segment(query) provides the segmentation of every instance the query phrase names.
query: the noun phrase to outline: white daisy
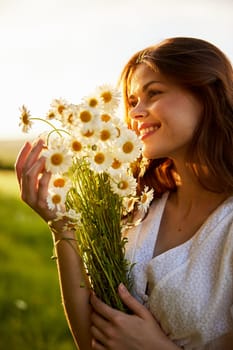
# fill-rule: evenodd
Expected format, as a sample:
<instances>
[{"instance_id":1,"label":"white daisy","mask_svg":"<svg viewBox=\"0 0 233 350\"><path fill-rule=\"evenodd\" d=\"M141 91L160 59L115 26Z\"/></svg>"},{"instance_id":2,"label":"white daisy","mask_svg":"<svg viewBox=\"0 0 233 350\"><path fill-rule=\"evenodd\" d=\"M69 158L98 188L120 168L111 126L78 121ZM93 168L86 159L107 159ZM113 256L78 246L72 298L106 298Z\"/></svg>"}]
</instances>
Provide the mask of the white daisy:
<instances>
[{"instance_id":1,"label":"white daisy","mask_svg":"<svg viewBox=\"0 0 233 350\"><path fill-rule=\"evenodd\" d=\"M114 124L118 130L118 133L120 137L120 134L124 132L125 130L129 130L127 126L117 115L113 114L111 114L111 120L113 124L114 122Z\"/></svg>"},{"instance_id":2,"label":"white daisy","mask_svg":"<svg viewBox=\"0 0 233 350\"><path fill-rule=\"evenodd\" d=\"M89 109L96 110L99 114L103 109L103 105L104 105L103 101L100 97L95 91L93 94L90 94L82 98L83 103L85 107Z\"/></svg>"},{"instance_id":3,"label":"white daisy","mask_svg":"<svg viewBox=\"0 0 233 350\"><path fill-rule=\"evenodd\" d=\"M52 120L56 118L56 114L54 110L55 109L49 109L49 110L46 115L46 119L48 120Z\"/></svg>"},{"instance_id":4,"label":"white daisy","mask_svg":"<svg viewBox=\"0 0 233 350\"><path fill-rule=\"evenodd\" d=\"M116 138L118 134L118 132L114 125L111 122L105 123L106 122L102 123L99 129L98 128L99 140L102 144L110 145L110 143L114 141Z\"/></svg>"},{"instance_id":5,"label":"white daisy","mask_svg":"<svg viewBox=\"0 0 233 350\"><path fill-rule=\"evenodd\" d=\"M76 156L80 156L80 157L84 155L88 144L89 144L90 140L86 137L82 135L78 132L73 132L75 133L71 134L69 141L69 146L72 153Z\"/></svg>"},{"instance_id":6,"label":"white daisy","mask_svg":"<svg viewBox=\"0 0 233 350\"><path fill-rule=\"evenodd\" d=\"M99 114L95 111L90 108L89 108L84 105L79 105L79 109L77 115L77 124L76 124L79 129L80 132L83 133L97 129L100 122Z\"/></svg>"},{"instance_id":7,"label":"white daisy","mask_svg":"<svg viewBox=\"0 0 233 350\"><path fill-rule=\"evenodd\" d=\"M137 184L136 179L131 176L130 176L127 174L118 174L112 178L111 178L110 182L113 192L121 196L122 197L126 197L131 195L134 196L136 195L136 188Z\"/></svg>"},{"instance_id":8,"label":"white daisy","mask_svg":"<svg viewBox=\"0 0 233 350\"><path fill-rule=\"evenodd\" d=\"M87 146L89 148L93 148L91 147L97 143L98 143L99 137L98 130L93 129L93 130L82 131L80 132L83 142L83 144Z\"/></svg>"},{"instance_id":9,"label":"white daisy","mask_svg":"<svg viewBox=\"0 0 233 350\"><path fill-rule=\"evenodd\" d=\"M66 144L65 142L61 142L61 140L59 144L60 137L56 143L53 139L53 141L52 146L50 143L50 146L48 150L43 151L42 155L46 157L46 167L47 171L50 171L55 174L58 173L63 173L67 171L69 171L68 170L72 164L72 156L68 148L67 150Z\"/></svg>"},{"instance_id":10,"label":"white daisy","mask_svg":"<svg viewBox=\"0 0 233 350\"><path fill-rule=\"evenodd\" d=\"M57 188L56 191L54 187L53 189L49 189L47 199L47 204L49 209L52 210L62 211L62 209L64 209L66 197L67 191L63 188Z\"/></svg>"},{"instance_id":11,"label":"white daisy","mask_svg":"<svg viewBox=\"0 0 233 350\"><path fill-rule=\"evenodd\" d=\"M80 224L81 220L81 213L77 213L74 209L70 209L67 211L57 211L56 214L56 218L53 220L56 221L61 221L59 220L66 221L66 222L63 227L63 231L68 230L73 230Z\"/></svg>"},{"instance_id":12,"label":"white daisy","mask_svg":"<svg viewBox=\"0 0 233 350\"><path fill-rule=\"evenodd\" d=\"M131 212L134 208L135 207L135 203L137 203L138 199L135 197L124 197L123 200L122 205L123 203L123 214L126 215Z\"/></svg>"},{"instance_id":13,"label":"white daisy","mask_svg":"<svg viewBox=\"0 0 233 350\"><path fill-rule=\"evenodd\" d=\"M117 138L116 143L116 150L118 150L117 154L119 159L123 161L132 162L138 158L141 152L142 144L135 133L132 130L126 129L122 131L119 137Z\"/></svg>"},{"instance_id":14,"label":"white daisy","mask_svg":"<svg viewBox=\"0 0 233 350\"><path fill-rule=\"evenodd\" d=\"M139 199L138 206L138 210L144 213L146 213L147 212L151 202L153 199L154 193L154 189L152 188L151 187L150 191L148 186L145 186L143 191Z\"/></svg>"},{"instance_id":15,"label":"white daisy","mask_svg":"<svg viewBox=\"0 0 233 350\"><path fill-rule=\"evenodd\" d=\"M49 188L53 188L57 189L59 188L63 188L67 190L70 189L71 185L71 181L68 177L61 174L53 174L51 177L49 184Z\"/></svg>"},{"instance_id":16,"label":"white daisy","mask_svg":"<svg viewBox=\"0 0 233 350\"><path fill-rule=\"evenodd\" d=\"M26 133L31 129L33 122L32 124L30 112L24 105L20 108L21 115L20 116L20 121L19 126L22 127L22 131Z\"/></svg>"},{"instance_id":17,"label":"white daisy","mask_svg":"<svg viewBox=\"0 0 233 350\"><path fill-rule=\"evenodd\" d=\"M119 102L121 95L119 90L112 86L108 84L106 84L99 87L98 86L98 90L97 90L100 97L103 100L104 104L104 110L107 111L111 111L117 108L119 104Z\"/></svg>"},{"instance_id":18,"label":"white daisy","mask_svg":"<svg viewBox=\"0 0 233 350\"><path fill-rule=\"evenodd\" d=\"M55 99L51 102L51 106L50 113L54 112L55 119L61 120L65 110L68 108L68 104L66 100L61 98L59 99ZM48 115L47 116L48 118Z\"/></svg>"},{"instance_id":19,"label":"white daisy","mask_svg":"<svg viewBox=\"0 0 233 350\"><path fill-rule=\"evenodd\" d=\"M70 209L66 212L65 216L69 218L69 219L74 221L78 223L80 222L81 217L81 213L77 213L74 209Z\"/></svg>"},{"instance_id":20,"label":"white daisy","mask_svg":"<svg viewBox=\"0 0 233 350\"><path fill-rule=\"evenodd\" d=\"M78 115L77 117L78 112L77 107L74 105L69 105L64 111L62 115L61 122L63 127L69 129L67 130L72 130L77 124Z\"/></svg>"},{"instance_id":21,"label":"white daisy","mask_svg":"<svg viewBox=\"0 0 233 350\"><path fill-rule=\"evenodd\" d=\"M112 154L106 149L106 150L101 149L98 147L95 148L97 149L93 149L91 153L88 154L88 160L90 163L90 168L98 173L100 173L106 171L110 166L112 164L113 158Z\"/></svg>"},{"instance_id":22,"label":"white daisy","mask_svg":"<svg viewBox=\"0 0 233 350\"><path fill-rule=\"evenodd\" d=\"M112 120L112 116L111 114L106 112L102 112L101 114L100 112L100 119L102 122L106 122L107 123L111 121Z\"/></svg>"},{"instance_id":23,"label":"white daisy","mask_svg":"<svg viewBox=\"0 0 233 350\"><path fill-rule=\"evenodd\" d=\"M109 174L113 175L114 177L117 174L122 173L126 173L128 168L128 164L119 160L116 156L114 156L113 160L109 169L108 170Z\"/></svg>"}]
</instances>

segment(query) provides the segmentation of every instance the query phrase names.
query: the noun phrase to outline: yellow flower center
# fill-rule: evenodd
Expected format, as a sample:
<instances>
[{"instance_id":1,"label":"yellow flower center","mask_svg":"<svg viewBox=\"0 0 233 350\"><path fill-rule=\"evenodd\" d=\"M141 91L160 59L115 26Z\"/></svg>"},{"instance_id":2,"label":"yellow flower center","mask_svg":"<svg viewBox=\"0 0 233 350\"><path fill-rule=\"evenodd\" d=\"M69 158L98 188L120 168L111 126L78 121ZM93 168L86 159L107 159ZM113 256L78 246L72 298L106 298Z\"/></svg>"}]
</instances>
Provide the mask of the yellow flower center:
<instances>
[{"instance_id":1,"label":"yellow flower center","mask_svg":"<svg viewBox=\"0 0 233 350\"><path fill-rule=\"evenodd\" d=\"M92 119L92 116L90 112L88 111L82 111L80 114L80 118L83 123L87 123L91 121L90 120Z\"/></svg>"},{"instance_id":2,"label":"yellow flower center","mask_svg":"<svg viewBox=\"0 0 233 350\"><path fill-rule=\"evenodd\" d=\"M54 194L52 197L52 201L54 205L55 203L55 205L60 203L61 201L61 196L58 194Z\"/></svg>"},{"instance_id":3,"label":"yellow flower center","mask_svg":"<svg viewBox=\"0 0 233 350\"><path fill-rule=\"evenodd\" d=\"M107 103L111 101L112 99L112 95L110 91L106 91L102 93L101 96L103 99L105 103Z\"/></svg>"},{"instance_id":4,"label":"yellow flower center","mask_svg":"<svg viewBox=\"0 0 233 350\"><path fill-rule=\"evenodd\" d=\"M92 137L94 135L94 131L90 131L88 130L87 132L83 134L85 137Z\"/></svg>"},{"instance_id":5,"label":"yellow flower center","mask_svg":"<svg viewBox=\"0 0 233 350\"><path fill-rule=\"evenodd\" d=\"M114 169L119 169L122 163L118 160L116 159L114 159L112 165L110 166Z\"/></svg>"},{"instance_id":6,"label":"yellow flower center","mask_svg":"<svg viewBox=\"0 0 233 350\"><path fill-rule=\"evenodd\" d=\"M73 141L72 144L72 149L76 152L80 152L82 148L82 145L79 141L75 140L77 141Z\"/></svg>"},{"instance_id":7,"label":"yellow flower center","mask_svg":"<svg viewBox=\"0 0 233 350\"><path fill-rule=\"evenodd\" d=\"M47 115L47 118L50 119L50 120L55 118L55 113L51 111L51 113L50 111Z\"/></svg>"},{"instance_id":8,"label":"yellow flower center","mask_svg":"<svg viewBox=\"0 0 233 350\"><path fill-rule=\"evenodd\" d=\"M89 101L89 106L94 108L95 107L98 105L98 100L94 98L91 98Z\"/></svg>"},{"instance_id":9,"label":"yellow flower center","mask_svg":"<svg viewBox=\"0 0 233 350\"><path fill-rule=\"evenodd\" d=\"M128 187L128 182L123 180L118 183L118 188L122 190L126 190Z\"/></svg>"},{"instance_id":10,"label":"yellow flower center","mask_svg":"<svg viewBox=\"0 0 233 350\"><path fill-rule=\"evenodd\" d=\"M63 160L63 155L60 153L54 153L51 157L51 162L53 165L58 166L58 165L62 164Z\"/></svg>"},{"instance_id":11,"label":"yellow flower center","mask_svg":"<svg viewBox=\"0 0 233 350\"><path fill-rule=\"evenodd\" d=\"M132 152L134 148L133 144L131 143L133 142L127 141L123 146L122 148L124 153L128 154Z\"/></svg>"},{"instance_id":12,"label":"yellow flower center","mask_svg":"<svg viewBox=\"0 0 233 350\"><path fill-rule=\"evenodd\" d=\"M105 130L107 129L103 130L102 130L100 134L100 137L101 141L107 141L111 136L111 132L110 134L109 130Z\"/></svg>"},{"instance_id":13,"label":"yellow flower center","mask_svg":"<svg viewBox=\"0 0 233 350\"><path fill-rule=\"evenodd\" d=\"M147 199L148 198L146 194L143 194L140 199L142 203L146 203Z\"/></svg>"},{"instance_id":14,"label":"yellow flower center","mask_svg":"<svg viewBox=\"0 0 233 350\"><path fill-rule=\"evenodd\" d=\"M120 133L121 135L120 130L117 126L116 129L117 133L117 137L120 137Z\"/></svg>"},{"instance_id":15,"label":"yellow flower center","mask_svg":"<svg viewBox=\"0 0 233 350\"><path fill-rule=\"evenodd\" d=\"M68 117L67 116L67 121L69 124L73 124L73 122L74 118L73 113L70 113Z\"/></svg>"},{"instance_id":16,"label":"yellow flower center","mask_svg":"<svg viewBox=\"0 0 233 350\"><path fill-rule=\"evenodd\" d=\"M61 106L60 104L57 108L59 114L62 114L65 109L65 106L61 104Z\"/></svg>"},{"instance_id":17,"label":"yellow flower center","mask_svg":"<svg viewBox=\"0 0 233 350\"><path fill-rule=\"evenodd\" d=\"M99 152L101 153L97 153L94 158L95 163L97 164L101 164L105 161L105 157L103 153Z\"/></svg>"},{"instance_id":18,"label":"yellow flower center","mask_svg":"<svg viewBox=\"0 0 233 350\"><path fill-rule=\"evenodd\" d=\"M134 199L131 198L131 200L130 198L127 204L127 206L128 210L132 210L135 202Z\"/></svg>"},{"instance_id":19,"label":"yellow flower center","mask_svg":"<svg viewBox=\"0 0 233 350\"><path fill-rule=\"evenodd\" d=\"M101 116L101 120L104 122L109 122L107 121L111 120L111 116L108 114L102 114Z\"/></svg>"},{"instance_id":20,"label":"yellow flower center","mask_svg":"<svg viewBox=\"0 0 233 350\"><path fill-rule=\"evenodd\" d=\"M24 125L28 125L30 122L28 112L27 114L26 112L22 114L22 121Z\"/></svg>"},{"instance_id":21,"label":"yellow flower center","mask_svg":"<svg viewBox=\"0 0 233 350\"><path fill-rule=\"evenodd\" d=\"M56 179L55 179L53 183L54 187L60 187L61 188L65 186L65 180L62 178L58 178Z\"/></svg>"}]
</instances>

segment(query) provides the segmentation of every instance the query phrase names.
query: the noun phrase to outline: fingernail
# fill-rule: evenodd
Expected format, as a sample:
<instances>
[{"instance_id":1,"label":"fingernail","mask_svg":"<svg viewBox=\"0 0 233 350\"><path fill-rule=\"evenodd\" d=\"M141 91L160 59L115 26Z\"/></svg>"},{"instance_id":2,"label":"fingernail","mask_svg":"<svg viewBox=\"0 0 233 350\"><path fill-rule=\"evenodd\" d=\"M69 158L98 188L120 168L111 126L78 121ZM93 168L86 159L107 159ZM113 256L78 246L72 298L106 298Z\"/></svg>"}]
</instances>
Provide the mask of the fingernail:
<instances>
[{"instance_id":1,"label":"fingernail","mask_svg":"<svg viewBox=\"0 0 233 350\"><path fill-rule=\"evenodd\" d=\"M120 283L119 288L120 291L123 292L127 292L127 289L123 283Z\"/></svg>"}]
</instances>

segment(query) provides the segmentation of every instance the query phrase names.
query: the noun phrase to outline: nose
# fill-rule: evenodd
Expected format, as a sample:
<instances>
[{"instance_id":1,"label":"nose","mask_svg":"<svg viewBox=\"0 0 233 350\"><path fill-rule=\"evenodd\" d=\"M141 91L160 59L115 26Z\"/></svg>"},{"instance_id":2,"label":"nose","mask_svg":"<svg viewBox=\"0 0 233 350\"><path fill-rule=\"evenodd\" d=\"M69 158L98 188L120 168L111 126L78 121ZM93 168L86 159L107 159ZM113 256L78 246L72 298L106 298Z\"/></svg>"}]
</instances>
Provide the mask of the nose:
<instances>
[{"instance_id":1,"label":"nose","mask_svg":"<svg viewBox=\"0 0 233 350\"><path fill-rule=\"evenodd\" d=\"M138 126L139 121L140 121L148 116L148 114L149 114L147 109L142 103L138 102L136 106L131 108L129 112L129 116L131 128L135 131L137 135L139 135Z\"/></svg>"},{"instance_id":2,"label":"nose","mask_svg":"<svg viewBox=\"0 0 233 350\"><path fill-rule=\"evenodd\" d=\"M130 109L129 113L129 117L132 119L136 120L144 118L148 116L148 111L146 107L145 107L143 103L139 102L138 102L136 106Z\"/></svg>"}]
</instances>

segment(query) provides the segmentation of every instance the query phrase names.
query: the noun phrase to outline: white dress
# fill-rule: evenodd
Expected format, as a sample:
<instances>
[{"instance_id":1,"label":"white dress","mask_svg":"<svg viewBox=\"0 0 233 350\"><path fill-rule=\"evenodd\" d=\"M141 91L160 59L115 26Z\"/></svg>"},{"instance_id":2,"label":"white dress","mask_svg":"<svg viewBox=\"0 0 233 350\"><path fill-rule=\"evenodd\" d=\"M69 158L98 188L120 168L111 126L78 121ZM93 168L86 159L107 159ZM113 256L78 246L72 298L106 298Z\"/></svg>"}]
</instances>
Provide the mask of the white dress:
<instances>
[{"instance_id":1,"label":"white dress","mask_svg":"<svg viewBox=\"0 0 233 350\"><path fill-rule=\"evenodd\" d=\"M127 232L128 241L126 248L126 256L130 262L135 263L132 272L134 283L133 295L142 303L146 305L159 322L163 330L173 342L187 350L200 350L204 349L225 350L221 345L221 341L233 328L233 197L229 198L216 209L192 238L184 243L153 258L153 254L162 215L169 194L165 193L162 198L153 202L146 218L142 223ZM146 294L147 282L150 287L150 296Z\"/></svg>"}]
</instances>

